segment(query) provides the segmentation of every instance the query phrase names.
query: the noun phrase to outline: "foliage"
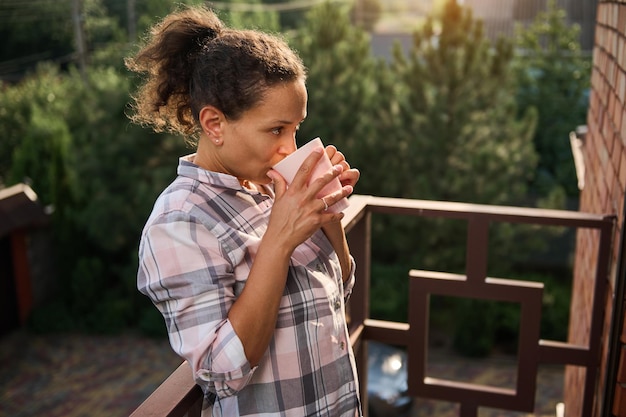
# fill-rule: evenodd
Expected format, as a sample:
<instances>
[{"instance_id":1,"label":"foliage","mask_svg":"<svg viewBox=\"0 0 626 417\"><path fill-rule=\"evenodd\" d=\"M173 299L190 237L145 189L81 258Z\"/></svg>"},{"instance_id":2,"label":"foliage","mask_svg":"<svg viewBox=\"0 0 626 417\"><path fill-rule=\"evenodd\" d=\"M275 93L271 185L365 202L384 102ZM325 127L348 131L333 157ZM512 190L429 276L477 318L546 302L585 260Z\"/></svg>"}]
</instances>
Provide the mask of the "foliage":
<instances>
[{"instance_id":1,"label":"foliage","mask_svg":"<svg viewBox=\"0 0 626 417\"><path fill-rule=\"evenodd\" d=\"M71 5L69 1L55 1L33 2L6 0L0 0L0 35L3 40L0 46L0 73L6 75L10 74L14 76L22 72L26 68L33 68L40 60L55 60L60 63L68 63L69 55L74 50L73 43L73 34L71 22Z\"/></svg>"},{"instance_id":2,"label":"foliage","mask_svg":"<svg viewBox=\"0 0 626 417\"><path fill-rule=\"evenodd\" d=\"M537 175L533 183L533 191L540 196L545 196L562 188L569 197L578 197L576 174L569 142L569 133L585 123L588 104L588 92L590 80L590 57L584 57L577 39L581 28L577 25L568 26L565 11L557 7L555 0L550 0L546 11L539 13L531 25L526 28L518 27L516 42L519 53L516 60L519 83L517 100L521 109L533 107L538 111L538 125L533 141L540 157L537 169Z\"/></svg>"},{"instance_id":3,"label":"foliage","mask_svg":"<svg viewBox=\"0 0 626 417\"><path fill-rule=\"evenodd\" d=\"M110 15L102 0L88 0L83 2L82 18L84 19L83 26L86 50L87 55L86 59L89 65L96 66L110 65L122 69L122 60L127 44L127 34L119 24L119 20L115 15Z\"/></svg>"},{"instance_id":4,"label":"foliage","mask_svg":"<svg viewBox=\"0 0 626 417\"><path fill-rule=\"evenodd\" d=\"M299 141L305 142L317 136L326 144L335 144L353 160L356 153L363 145L363 140L371 123L368 119L372 113L372 109L376 104L376 85L374 81L377 69L376 62L371 55L368 37L364 32L350 25L346 10L327 3L311 9L303 26L294 36L293 45L309 68L307 84L309 94L308 115L299 132Z\"/></svg>"},{"instance_id":5,"label":"foliage","mask_svg":"<svg viewBox=\"0 0 626 417\"><path fill-rule=\"evenodd\" d=\"M35 70L37 64L45 60L57 63L65 67L76 59L76 44L75 25L71 1L26 1L0 0L0 34L3 40L0 50L0 76L6 79L18 79L26 73ZM126 2L114 0L82 0L80 14L81 23L89 65L109 65L122 68L122 59L127 51L129 36L128 10ZM158 19L183 4L201 4L203 0L181 0L174 2L170 0L148 0L136 3L134 15L136 20L135 28L138 34L142 34Z\"/></svg>"},{"instance_id":6,"label":"foliage","mask_svg":"<svg viewBox=\"0 0 626 417\"><path fill-rule=\"evenodd\" d=\"M373 60L368 51L368 39L348 23L347 10L324 4L309 13L306 24L292 41L309 67L309 114L298 135L303 142L319 135L326 143L335 143L362 172L357 193L384 196L522 206L526 202L528 182L532 182L537 159L532 140L537 120L535 108L517 109L513 46L509 39L492 43L484 36L481 22L473 18L470 11L449 0L415 32L412 50L407 56L397 47L390 63ZM428 220L375 215L372 242L378 270L419 268L464 273L466 223L452 220ZM504 276L517 264L541 252L547 243L532 227L513 229L504 226L494 230L490 245L491 272ZM494 332L500 335L512 334L505 324L511 322L507 308L492 305L494 324L469 330L467 326L457 328L456 338L469 354L483 354L493 343ZM374 314L401 316L405 293L398 281L406 272L386 277L383 284L371 277L377 294L388 294L371 300ZM469 315L474 306L461 304L454 307ZM465 330L474 338L464 337Z\"/></svg>"},{"instance_id":7,"label":"foliage","mask_svg":"<svg viewBox=\"0 0 626 417\"><path fill-rule=\"evenodd\" d=\"M363 171L357 192L394 197L495 204L518 204L525 196L525 185L531 178L536 158L530 138L534 131L534 114L530 111L518 120L514 97L514 80L511 76L512 45L503 41L492 47L483 35L481 23L473 20L469 11L450 2L440 22L432 16L414 36L413 49L407 58L397 47L392 63L376 62L369 58L365 45L361 54L355 55L363 43L339 17L329 14L313 22L334 22L333 31L306 29L317 45L304 50L316 51L315 55L305 53L305 62L313 62L309 70L310 114L302 129L312 137L319 135L329 143L334 143L348 155L351 162ZM456 255L464 244L464 234L456 223L440 222L418 226L413 219L383 219L374 226L374 251L385 263L423 261L427 250L437 254L437 264L423 265L428 269L437 269L438 264L454 271L464 268ZM339 83L349 79L349 88ZM352 55L343 51L353 48Z\"/></svg>"},{"instance_id":8,"label":"foliage","mask_svg":"<svg viewBox=\"0 0 626 417\"><path fill-rule=\"evenodd\" d=\"M533 176L538 158L532 143L536 123L562 119L565 107L542 107L549 98L537 95L539 89L559 94L563 85L574 89L570 70L561 68L560 77L547 76L556 53L531 55L532 71L513 71L515 61L511 41L490 42L483 36L482 25L467 10L448 0L414 34L412 49L407 55L397 47L389 63L372 57L368 33L350 23L350 6L324 3L310 10L289 39L308 66L309 116L299 132L299 142L320 136L326 144L335 144L362 173L356 193L394 197L521 205L527 200L527 183L535 187L541 182ZM162 318L135 287L137 241L156 194L175 176L175 158L188 152L180 138L153 134L129 123L124 113L134 80L123 70L121 58L128 50L126 10L113 0L88 0L85 6L91 63L85 79L71 66L43 65L15 85L2 85L0 95L0 183L30 182L44 204L53 207L53 232L60 296L36 311L31 324L41 330L115 331L125 326L136 326L151 334L163 334ZM372 270L372 293L385 295L371 300L374 317L406 321L407 270L414 267L463 273L466 226L458 221L378 216L374 218L372 240L376 257ZM519 262L543 249L534 230L515 230L505 227L494 230L489 257L495 259L494 271L506 271L501 259ZM168 0L137 2L137 33L141 33L175 6ZM544 304L554 306L547 315L546 332L564 330L561 322L568 307L560 305L560 286L546 294ZM222 16L233 24L275 30L276 13ZM470 354L480 354L492 340L478 328L466 333L457 329L456 337ZM481 329L492 328L497 338L510 336L511 312L496 306ZM543 181L544 197L558 202L564 191L553 187L557 182ZM72 37L53 25L50 38L72 43ZM461 304L453 307L468 318L474 307ZM540 78L522 79L521 87L516 84L519 74L542 74ZM15 48L20 37L4 46ZM583 61L565 61L574 68Z\"/></svg>"},{"instance_id":9,"label":"foliage","mask_svg":"<svg viewBox=\"0 0 626 417\"><path fill-rule=\"evenodd\" d=\"M300 28L302 23L305 19L307 9L305 8L299 7L298 2L293 2L296 3L293 7L288 7L280 11L279 18L279 26L285 31L293 30ZM261 0L263 4L266 4L271 6L276 5L285 5L286 2L283 0Z\"/></svg>"},{"instance_id":10,"label":"foliage","mask_svg":"<svg viewBox=\"0 0 626 417\"><path fill-rule=\"evenodd\" d=\"M44 60L57 62L65 66L75 59L76 44L75 25L72 4L69 0L61 1L11 2L5 0L0 2L0 17L3 21L0 31L4 35L0 53L3 61L9 60L10 64L0 70L5 75L10 73L21 74L35 69L37 63ZM87 54L94 53L98 60L102 48L111 50L111 45L119 50L119 43L123 42L124 36L115 19L107 14L101 0L83 0L80 16Z\"/></svg>"},{"instance_id":11,"label":"foliage","mask_svg":"<svg viewBox=\"0 0 626 417\"><path fill-rule=\"evenodd\" d=\"M280 15L274 11L260 11L249 10L249 5L263 5L260 0L250 1L252 0L232 0L228 2L234 7L218 15L230 26L238 28L244 28L248 29L252 28L272 32L278 32L280 28ZM246 8L239 10L235 6L239 4L246 5Z\"/></svg>"},{"instance_id":12,"label":"foliage","mask_svg":"<svg viewBox=\"0 0 626 417\"><path fill-rule=\"evenodd\" d=\"M487 301L464 298L458 298L453 305L456 312L456 320L453 324L454 331L453 336L453 347L458 351L469 357L485 357L490 353L493 347L495 339L497 308L496 303Z\"/></svg>"},{"instance_id":13,"label":"foliage","mask_svg":"<svg viewBox=\"0 0 626 417\"><path fill-rule=\"evenodd\" d=\"M37 191L44 204L54 204L58 202L61 193L71 195L71 174L66 168L69 148L71 145L69 137L69 128L64 121L71 111L70 103L63 99L66 91L72 87L68 80L61 76L55 66L49 64L40 66L40 76L24 79L19 88L0 88L0 135L3 139L0 143L0 183L11 184L22 181L33 171L42 182ZM65 193L59 189L64 183L66 187Z\"/></svg>"},{"instance_id":14,"label":"foliage","mask_svg":"<svg viewBox=\"0 0 626 417\"><path fill-rule=\"evenodd\" d=\"M398 322L408 322L409 286L409 282L408 275L410 268L400 264L391 265L387 265L380 263L373 263L371 267L370 286L370 293L374 296L371 303L370 314L372 318Z\"/></svg>"},{"instance_id":15,"label":"foliage","mask_svg":"<svg viewBox=\"0 0 626 417\"><path fill-rule=\"evenodd\" d=\"M203 0L179 0L175 1L167 0L150 0L146 1L136 1L137 33L140 36L148 32L152 25L176 9L185 5L197 5L205 3ZM116 0L105 0L110 2Z\"/></svg>"},{"instance_id":16,"label":"foliage","mask_svg":"<svg viewBox=\"0 0 626 417\"><path fill-rule=\"evenodd\" d=\"M350 10L350 17L352 24L353 24L367 31L372 31L383 13L382 5L380 0L355 0Z\"/></svg>"},{"instance_id":17,"label":"foliage","mask_svg":"<svg viewBox=\"0 0 626 417\"><path fill-rule=\"evenodd\" d=\"M156 137L145 130L131 125L124 119L131 79L110 69L93 69L86 84L77 72L61 73L51 66L44 66L32 77L28 77L15 86L2 89L0 96L0 124L9 146L2 146L0 153L4 159L12 155L8 170L4 174L9 185L27 178L44 204L53 206L53 235L61 304L54 302L42 309L37 322L52 310L56 315L67 313L70 318L58 321L88 331L112 331L137 322L138 312L148 304L136 291L134 280L136 269L136 247L142 225L157 194L175 175L171 159L185 152L181 140L164 136Z\"/></svg>"},{"instance_id":18,"label":"foliage","mask_svg":"<svg viewBox=\"0 0 626 417\"><path fill-rule=\"evenodd\" d=\"M395 193L398 197L464 201L478 203L502 204L520 201L525 192L524 184L532 174L536 158L530 138L534 130L534 118L531 112L518 119L516 104L513 98L514 82L510 74L512 45L503 40L493 46L484 36L481 22L473 19L470 10L461 8L453 1L449 1L440 22L430 16L423 27L414 33L413 51L405 58L398 47L391 68L395 82L385 86L387 93L382 95L389 103L381 103L380 110L395 109L395 114L383 113L378 129L382 131L393 129L397 136L397 151L407 166L401 186ZM421 172L429 174L415 179L414 172Z\"/></svg>"}]
</instances>

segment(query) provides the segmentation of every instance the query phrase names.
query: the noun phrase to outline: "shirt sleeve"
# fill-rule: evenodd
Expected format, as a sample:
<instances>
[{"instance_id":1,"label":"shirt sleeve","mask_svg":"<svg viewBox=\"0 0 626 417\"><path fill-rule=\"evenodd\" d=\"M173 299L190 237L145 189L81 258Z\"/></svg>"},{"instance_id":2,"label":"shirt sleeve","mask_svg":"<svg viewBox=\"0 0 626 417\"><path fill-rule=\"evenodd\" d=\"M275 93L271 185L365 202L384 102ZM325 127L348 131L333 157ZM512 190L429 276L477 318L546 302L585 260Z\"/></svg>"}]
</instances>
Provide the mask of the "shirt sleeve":
<instances>
[{"instance_id":1,"label":"shirt sleeve","mask_svg":"<svg viewBox=\"0 0 626 417\"><path fill-rule=\"evenodd\" d=\"M151 223L144 232L140 245L139 256L138 289L152 300L164 317L173 350L188 361L191 366L197 382L204 389L214 393L221 398L234 395L246 385L254 372L245 355L243 346L228 319L228 313L236 297L234 267L228 257L228 251L208 228L186 213L178 212L163 215Z\"/></svg>"}]
</instances>

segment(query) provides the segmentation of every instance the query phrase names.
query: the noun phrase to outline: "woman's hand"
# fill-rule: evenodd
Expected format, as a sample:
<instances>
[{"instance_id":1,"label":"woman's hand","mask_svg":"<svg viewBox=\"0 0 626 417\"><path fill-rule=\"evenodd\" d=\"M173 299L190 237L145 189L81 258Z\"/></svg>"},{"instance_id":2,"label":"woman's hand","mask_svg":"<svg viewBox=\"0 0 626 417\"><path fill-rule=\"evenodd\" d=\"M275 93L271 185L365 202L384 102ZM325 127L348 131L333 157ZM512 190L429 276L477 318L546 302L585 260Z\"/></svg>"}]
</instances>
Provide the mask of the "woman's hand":
<instances>
[{"instance_id":1,"label":"woman's hand","mask_svg":"<svg viewBox=\"0 0 626 417\"><path fill-rule=\"evenodd\" d=\"M346 160L344 155L333 145L328 145L325 150L330 159L332 166L341 165L343 168L343 172L339 176L340 183L344 186L348 185L354 187L358 181L360 177L360 172L355 168L351 168L349 164Z\"/></svg>"},{"instance_id":2,"label":"woman's hand","mask_svg":"<svg viewBox=\"0 0 626 417\"><path fill-rule=\"evenodd\" d=\"M273 242L291 253L296 247L310 237L316 231L326 224L339 222L343 218L343 213L334 213L324 210L328 207L352 193L353 189L352 183L356 183L359 174L357 170L350 170L345 158L334 147L333 158L340 162L335 164L333 160L333 168L320 177L309 183L309 178L322 155L323 150L321 148L314 151L306 158L289 187L281 174L271 169L267 175L273 180L276 195L267 231L265 237L271 238ZM336 177L343 178L341 189L326 196L322 199L316 197L324 186ZM345 175L345 166L350 171L357 171Z\"/></svg>"}]
</instances>

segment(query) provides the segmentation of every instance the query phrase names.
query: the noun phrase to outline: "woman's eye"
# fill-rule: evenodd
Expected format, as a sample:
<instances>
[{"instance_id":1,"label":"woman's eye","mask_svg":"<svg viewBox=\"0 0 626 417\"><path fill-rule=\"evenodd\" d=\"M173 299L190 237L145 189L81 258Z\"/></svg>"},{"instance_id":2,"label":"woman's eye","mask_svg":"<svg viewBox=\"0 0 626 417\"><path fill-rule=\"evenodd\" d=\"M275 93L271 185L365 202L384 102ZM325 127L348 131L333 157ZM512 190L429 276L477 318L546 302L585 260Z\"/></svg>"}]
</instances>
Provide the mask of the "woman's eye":
<instances>
[{"instance_id":1,"label":"woman's eye","mask_svg":"<svg viewBox=\"0 0 626 417\"><path fill-rule=\"evenodd\" d=\"M281 134L283 128L281 127L277 127L279 128L275 128L271 130L271 133L275 135L280 135L280 132Z\"/></svg>"}]
</instances>

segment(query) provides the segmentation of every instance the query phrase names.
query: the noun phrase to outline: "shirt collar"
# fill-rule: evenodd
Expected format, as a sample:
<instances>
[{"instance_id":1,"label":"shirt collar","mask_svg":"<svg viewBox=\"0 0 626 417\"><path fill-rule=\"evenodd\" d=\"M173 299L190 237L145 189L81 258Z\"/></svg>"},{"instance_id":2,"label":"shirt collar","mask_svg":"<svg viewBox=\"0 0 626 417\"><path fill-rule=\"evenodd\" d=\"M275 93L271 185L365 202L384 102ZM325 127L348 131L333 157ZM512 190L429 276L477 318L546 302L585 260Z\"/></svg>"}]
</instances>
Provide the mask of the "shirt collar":
<instances>
[{"instance_id":1,"label":"shirt collar","mask_svg":"<svg viewBox=\"0 0 626 417\"><path fill-rule=\"evenodd\" d=\"M253 194L256 194L256 192L249 190L242 186L236 177L228 174L205 170L194 163L195 153L179 157L179 164L177 170L178 175L196 180L202 183L221 188L240 190ZM273 186L268 186L264 185L265 191L268 195L273 196Z\"/></svg>"}]
</instances>

